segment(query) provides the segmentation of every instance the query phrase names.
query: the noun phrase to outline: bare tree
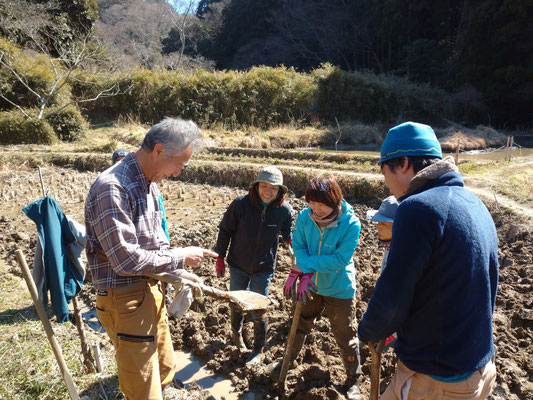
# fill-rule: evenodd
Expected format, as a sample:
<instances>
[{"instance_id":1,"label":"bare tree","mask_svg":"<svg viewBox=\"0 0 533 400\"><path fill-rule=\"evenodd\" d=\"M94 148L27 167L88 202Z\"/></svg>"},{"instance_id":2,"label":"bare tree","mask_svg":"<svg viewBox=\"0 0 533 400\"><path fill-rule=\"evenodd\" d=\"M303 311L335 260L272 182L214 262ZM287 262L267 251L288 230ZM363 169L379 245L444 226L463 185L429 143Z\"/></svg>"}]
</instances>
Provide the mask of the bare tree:
<instances>
[{"instance_id":1,"label":"bare tree","mask_svg":"<svg viewBox=\"0 0 533 400\"><path fill-rule=\"evenodd\" d=\"M192 12L196 3L194 0L167 0L167 9L174 23L174 27L179 34L180 42L180 47L179 56L175 68L180 67L182 61L187 39L186 34L192 16Z\"/></svg>"},{"instance_id":2,"label":"bare tree","mask_svg":"<svg viewBox=\"0 0 533 400\"><path fill-rule=\"evenodd\" d=\"M61 29L44 29L53 27L55 21L47 15L46 11L52 10L56 5L53 1L41 4L34 9L34 3L26 0L4 0L2 5L10 11L9 15L4 14L3 22L5 22L19 34L24 36L28 42L26 46L28 50L18 50L10 51L0 48L0 65L13 79L21 84L35 99L39 110L37 118L41 119L47 115L46 111L55 95L66 85L73 74L89 63L101 60L105 49L101 46L95 44L91 29L67 42L59 33ZM36 51L46 59L46 66L51 73L52 79L49 85L44 87L37 87L26 77L17 60L19 51L24 52ZM118 94L118 88L115 84L88 98L82 98L65 100L52 112L56 112L74 103L94 101L100 98ZM22 112L25 116L30 117L22 105L0 93L1 98Z\"/></svg>"},{"instance_id":3,"label":"bare tree","mask_svg":"<svg viewBox=\"0 0 533 400\"><path fill-rule=\"evenodd\" d=\"M113 55L112 63L124 68L131 68L138 65L150 69L157 67L161 57L161 39L165 37L173 26L173 21L168 11L167 3L158 1L129 0L131 1L118 3L101 10L99 19L95 24L98 36L112 49Z\"/></svg>"}]
</instances>

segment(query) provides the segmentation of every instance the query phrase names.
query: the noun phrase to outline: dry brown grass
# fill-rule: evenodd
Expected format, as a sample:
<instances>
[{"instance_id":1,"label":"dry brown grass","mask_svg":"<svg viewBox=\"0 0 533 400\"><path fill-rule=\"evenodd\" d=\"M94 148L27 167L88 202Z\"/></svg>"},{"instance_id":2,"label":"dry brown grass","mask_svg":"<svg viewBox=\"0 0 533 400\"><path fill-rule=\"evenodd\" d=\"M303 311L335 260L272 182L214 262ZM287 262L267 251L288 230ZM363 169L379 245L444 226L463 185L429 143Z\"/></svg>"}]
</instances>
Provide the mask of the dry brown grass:
<instances>
[{"instance_id":1,"label":"dry brown grass","mask_svg":"<svg viewBox=\"0 0 533 400\"><path fill-rule=\"evenodd\" d=\"M466 151L482 149L490 147L499 147L505 144L507 137L504 135L489 127L478 127L475 129L465 129L449 128L442 130L436 130L443 151L456 151L458 145L460 146L460 150Z\"/></svg>"}]
</instances>

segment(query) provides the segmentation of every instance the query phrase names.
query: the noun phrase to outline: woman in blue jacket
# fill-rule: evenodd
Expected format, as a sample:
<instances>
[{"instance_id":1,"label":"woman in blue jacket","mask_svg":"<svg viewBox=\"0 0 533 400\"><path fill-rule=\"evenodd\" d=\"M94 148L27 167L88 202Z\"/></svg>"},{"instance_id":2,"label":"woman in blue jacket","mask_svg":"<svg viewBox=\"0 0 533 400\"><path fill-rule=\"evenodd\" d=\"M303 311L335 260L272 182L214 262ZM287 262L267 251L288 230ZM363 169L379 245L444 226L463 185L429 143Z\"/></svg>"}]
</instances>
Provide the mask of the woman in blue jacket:
<instances>
[{"instance_id":1,"label":"woman in blue jacket","mask_svg":"<svg viewBox=\"0 0 533 400\"><path fill-rule=\"evenodd\" d=\"M280 232L285 242L291 242L292 207L285 200L288 189L283 184L283 177L281 171L274 167L265 167L259 172L256 180L251 183L248 194L235 199L227 209L219 226L219 232L216 245L214 249L219 256L216 263L217 276L222 277L225 273L225 257L229 265L230 279L230 290L248 290L268 296L269 284L275 269ZM247 363L254 363L261 360L262 351L265 346L268 320L266 310L251 311L254 322L254 349ZM242 350L246 349L241 334L243 319L243 313L230 303L232 343Z\"/></svg>"},{"instance_id":2,"label":"woman in blue jacket","mask_svg":"<svg viewBox=\"0 0 533 400\"><path fill-rule=\"evenodd\" d=\"M360 370L359 350L356 338L355 321L355 290L356 284L354 263L352 257L357 245L361 227L358 217L354 213L353 207L343 199L341 188L332 176L320 176L310 180L305 191L305 200L310 206L300 212L295 224L292 244L296 259L296 265L289 275L283 290L287 296L296 296L300 301L304 301L299 320L291 359L294 360L298 355L304 343L306 335L312 331L316 319L325 309L333 334L340 349L347 376L346 386L350 387L356 383ZM298 278L300 282L296 288Z\"/></svg>"}]
</instances>

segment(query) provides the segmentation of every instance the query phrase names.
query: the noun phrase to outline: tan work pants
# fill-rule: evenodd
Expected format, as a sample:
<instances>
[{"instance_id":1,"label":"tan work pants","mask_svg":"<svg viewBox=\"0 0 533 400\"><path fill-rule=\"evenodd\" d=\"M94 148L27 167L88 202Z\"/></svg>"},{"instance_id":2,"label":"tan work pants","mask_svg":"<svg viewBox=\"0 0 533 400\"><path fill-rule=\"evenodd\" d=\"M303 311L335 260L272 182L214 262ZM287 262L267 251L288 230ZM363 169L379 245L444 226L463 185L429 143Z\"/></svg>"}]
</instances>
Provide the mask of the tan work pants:
<instances>
[{"instance_id":1,"label":"tan work pants","mask_svg":"<svg viewBox=\"0 0 533 400\"><path fill-rule=\"evenodd\" d=\"M175 357L168 325L168 320L164 297L164 284L155 280L146 280L125 288L110 289L98 291L96 305L98 318L109 336L116 350L115 356L118 368L119 383L122 391L128 400L162 400L162 389L173 381L175 370Z\"/></svg>"},{"instance_id":2,"label":"tan work pants","mask_svg":"<svg viewBox=\"0 0 533 400\"><path fill-rule=\"evenodd\" d=\"M408 368L399 360L397 370L385 392L380 399L385 400L434 400L471 399L485 399L490 395L496 384L496 369L494 364L491 360L485 366L478 370L468 379L461 382L451 383L441 382L433 379L428 375L416 372Z\"/></svg>"}]
</instances>

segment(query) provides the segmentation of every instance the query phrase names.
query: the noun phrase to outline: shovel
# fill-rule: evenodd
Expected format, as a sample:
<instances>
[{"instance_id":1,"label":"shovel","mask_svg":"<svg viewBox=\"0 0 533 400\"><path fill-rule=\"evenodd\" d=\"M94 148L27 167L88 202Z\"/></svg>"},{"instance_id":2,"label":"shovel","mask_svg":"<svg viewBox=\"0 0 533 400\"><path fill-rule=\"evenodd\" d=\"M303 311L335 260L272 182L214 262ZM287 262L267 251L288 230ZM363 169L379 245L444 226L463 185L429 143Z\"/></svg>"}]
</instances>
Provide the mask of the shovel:
<instances>
[{"instance_id":1,"label":"shovel","mask_svg":"<svg viewBox=\"0 0 533 400\"><path fill-rule=\"evenodd\" d=\"M209 286L188 280L172 274L166 273L148 275L152 278L165 282L173 284L178 282L198 288L207 296L231 302L237 305L243 312L266 309L273 304L273 301L266 296L247 290L225 291Z\"/></svg>"},{"instance_id":2,"label":"shovel","mask_svg":"<svg viewBox=\"0 0 533 400\"><path fill-rule=\"evenodd\" d=\"M371 381L370 396L370 400L378 400L379 396L380 378L380 373L381 357L385 342L384 338L376 345L372 342L368 342L372 358L371 367Z\"/></svg>"},{"instance_id":3,"label":"shovel","mask_svg":"<svg viewBox=\"0 0 533 400\"><path fill-rule=\"evenodd\" d=\"M293 348L295 335L297 330L300 315L303 302L295 300L296 302L291 328L288 338L285 352L281 367L280 373L278 381L278 388L284 389L286 377L287 375ZM289 247L293 265L296 265L294 253L291 247Z\"/></svg>"}]
</instances>

